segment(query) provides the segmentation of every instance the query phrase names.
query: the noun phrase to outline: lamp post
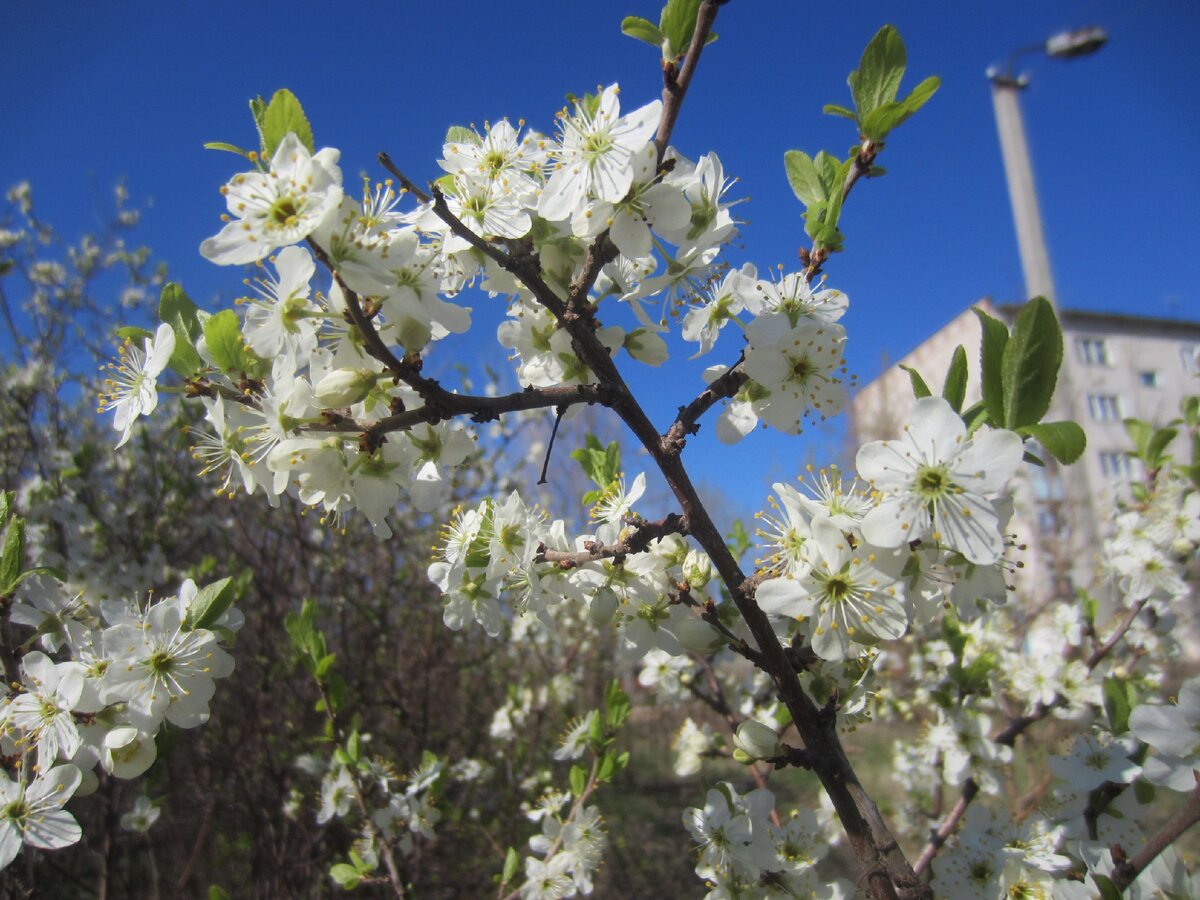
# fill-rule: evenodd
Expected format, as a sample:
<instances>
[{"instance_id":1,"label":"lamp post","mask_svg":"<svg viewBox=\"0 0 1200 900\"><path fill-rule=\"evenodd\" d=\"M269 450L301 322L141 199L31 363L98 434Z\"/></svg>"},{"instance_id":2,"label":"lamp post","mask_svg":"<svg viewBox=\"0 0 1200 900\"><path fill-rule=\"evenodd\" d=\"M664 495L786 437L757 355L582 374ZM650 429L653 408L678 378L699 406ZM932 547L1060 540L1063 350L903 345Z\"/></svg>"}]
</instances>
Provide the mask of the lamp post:
<instances>
[{"instance_id":1,"label":"lamp post","mask_svg":"<svg viewBox=\"0 0 1200 900\"><path fill-rule=\"evenodd\" d=\"M1095 53L1108 39L1101 28L1093 27L1055 34L1043 43L1020 49L1011 54L1003 68L990 68L988 73L1006 177L1016 230L1027 298L1045 296L1061 322L1049 260L1018 94L1029 84L1028 76L1015 74L1015 61L1024 54L1043 53L1051 58L1068 59ZM1095 518L1085 513L1091 506L1092 491L1086 464L1081 466L1078 475L1061 478L1055 465L1047 465L1047 483L1057 483L1062 491L1060 500L1034 501L1050 511L1066 544L1049 557L1054 596L1071 597L1076 573L1086 582L1086 574L1076 571L1078 561L1090 558L1089 549L1098 545L1099 533ZM1056 405L1068 420L1075 420L1076 399L1071 382L1072 361L1069 356L1063 360L1055 396Z\"/></svg>"},{"instance_id":2,"label":"lamp post","mask_svg":"<svg viewBox=\"0 0 1200 900\"><path fill-rule=\"evenodd\" d=\"M1044 53L1052 58L1068 59L1095 53L1108 39L1102 28L1091 27L1056 34L1043 43L1020 49L1011 54L1003 68L993 67L988 72L1006 176L1016 229L1027 297L1044 296L1057 308L1056 299L1024 126L1019 104L1019 93L1030 83L1026 75L1014 75L1014 63L1019 56L1034 53Z\"/></svg>"}]
</instances>

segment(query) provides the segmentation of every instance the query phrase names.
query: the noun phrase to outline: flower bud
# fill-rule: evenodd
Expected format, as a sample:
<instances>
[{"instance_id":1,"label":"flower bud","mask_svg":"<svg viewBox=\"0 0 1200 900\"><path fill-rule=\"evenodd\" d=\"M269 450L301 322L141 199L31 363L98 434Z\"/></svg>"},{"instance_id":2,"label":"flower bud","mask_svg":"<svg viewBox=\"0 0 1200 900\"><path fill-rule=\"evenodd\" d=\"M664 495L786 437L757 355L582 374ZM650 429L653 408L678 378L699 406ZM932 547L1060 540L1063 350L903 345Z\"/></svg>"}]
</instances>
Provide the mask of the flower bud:
<instances>
[{"instance_id":1,"label":"flower bud","mask_svg":"<svg viewBox=\"0 0 1200 900\"><path fill-rule=\"evenodd\" d=\"M657 367L667 360L668 354L667 345L661 336L647 328L638 328L626 335L624 339L624 348L633 358L648 365Z\"/></svg>"},{"instance_id":2,"label":"flower bud","mask_svg":"<svg viewBox=\"0 0 1200 900\"><path fill-rule=\"evenodd\" d=\"M314 392L317 403L324 408L336 408L349 406L365 398L375 384L377 377L376 373L363 369L337 369L328 373L315 385Z\"/></svg>"},{"instance_id":3,"label":"flower bud","mask_svg":"<svg viewBox=\"0 0 1200 900\"><path fill-rule=\"evenodd\" d=\"M738 728L734 737L735 746L753 759L771 758L780 755L782 749L776 732L766 725L751 719L746 719Z\"/></svg>"},{"instance_id":4,"label":"flower bud","mask_svg":"<svg viewBox=\"0 0 1200 900\"><path fill-rule=\"evenodd\" d=\"M698 590L704 588L713 577L713 569L711 559L704 553L693 549L688 552L682 567L684 576L691 588Z\"/></svg>"},{"instance_id":5,"label":"flower bud","mask_svg":"<svg viewBox=\"0 0 1200 900\"><path fill-rule=\"evenodd\" d=\"M710 653L722 645L724 639L712 626L697 616L689 614L673 624L672 630L682 646L690 651L702 654Z\"/></svg>"},{"instance_id":6,"label":"flower bud","mask_svg":"<svg viewBox=\"0 0 1200 900\"><path fill-rule=\"evenodd\" d=\"M601 587L594 594L589 605L589 619L595 626L602 627L611 622L617 610L619 602L616 594L611 588Z\"/></svg>"}]
</instances>

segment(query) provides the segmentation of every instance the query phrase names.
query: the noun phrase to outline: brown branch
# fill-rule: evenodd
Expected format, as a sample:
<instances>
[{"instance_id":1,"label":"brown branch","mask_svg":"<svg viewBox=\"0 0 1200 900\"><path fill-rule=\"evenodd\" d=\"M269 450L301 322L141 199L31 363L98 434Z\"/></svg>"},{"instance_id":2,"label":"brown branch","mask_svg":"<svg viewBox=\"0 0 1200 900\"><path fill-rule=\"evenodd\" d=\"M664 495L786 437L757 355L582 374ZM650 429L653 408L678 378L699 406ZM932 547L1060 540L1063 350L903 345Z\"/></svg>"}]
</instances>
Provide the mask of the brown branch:
<instances>
[{"instance_id":1,"label":"brown branch","mask_svg":"<svg viewBox=\"0 0 1200 900\"><path fill-rule=\"evenodd\" d=\"M1150 838L1145 847L1131 858L1124 859L1118 844L1113 847L1114 870L1110 878L1116 888L1122 892L1166 849L1179 837L1200 820L1200 784L1189 795L1187 803L1179 813L1166 823Z\"/></svg>"},{"instance_id":2,"label":"brown branch","mask_svg":"<svg viewBox=\"0 0 1200 900\"><path fill-rule=\"evenodd\" d=\"M450 210L443 194L436 185L431 185L432 197L423 192L397 168L386 152L380 152L377 159L383 167L400 181L403 187L424 203L432 203L432 210L455 235L463 239L492 259L507 271L513 271L513 258L472 230Z\"/></svg>"},{"instance_id":3,"label":"brown branch","mask_svg":"<svg viewBox=\"0 0 1200 900\"><path fill-rule=\"evenodd\" d=\"M698 421L706 412L722 399L733 396L748 380L744 372L739 367L745 354L739 356L737 362L711 383L692 401L679 409L676 419L662 438L663 447L669 452L677 454L682 451L688 435L696 434L699 428Z\"/></svg>"},{"instance_id":4,"label":"brown branch","mask_svg":"<svg viewBox=\"0 0 1200 900\"><path fill-rule=\"evenodd\" d=\"M1097 647L1089 657L1087 663L1089 671L1093 670L1105 656L1109 654L1124 636L1145 606L1149 598L1144 598L1134 603L1127 614L1118 627L1105 643Z\"/></svg>"},{"instance_id":5,"label":"brown branch","mask_svg":"<svg viewBox=\"0 0 1200 900\"><path fill-rule=\"evenodd\" d=\"M672 534L687 535L688 531L682 517L673 513L658 521L637 521L635 532L631 536L615 545L606 545L596 542L586 542L584 551L563 551L541 548L536 557L536 561L556 563L562 569L567 570L603 559L613 559L619 561L631 554L645 552L653 540Z\"/></svg>"},{"instance_id":6,"label":"brown branch","mask_svg":"<svg viewBox=\"0 0 1200 900\"><path fill-rule=\"evenodd\" d=\"M954 809L922 853L915 868L918 873L926 867L951 833L978 792L978 786L969 778L964 785L962 794ZM1030 713L1012 717L1000 732L991 739L994 743L1012 747L1018 737L1033 724L1045 718L1056 709L1067 705L1067 699L1060 694L1049 703L1039 702ZM1116 647L1146 604L1147 598L1135 602L1118 627L1105 643L1096 648L1086 662L1089 673Z\"/></svg>"},{"instance_id":7,"label":"brown branch","mask_svg":"<svg viewBox=\"0 0 1200 900\"><path fill-rule=\"evenodd\" d=\"M687 49L682 68L676 73L674 63L665 64L663 70L664 86L662 96L663 110L655 140L658 162L662 162L684 99L718 13L718 8L727 0L704 0L699 8L690 45Z\"/></svg>"},{"instance_id":8,"label":"brown branch","mask_svg":"<svg viewBox=\"0 0 1200 900\"><path fill-rule=\"evenodd\" d=\"M501 396L463 395L451 393L429 381L435 403L372 421L358 419L331 411L325 413L328 421L304 426L302 430L318 432L342 432L361 433L374 441L389 433L406 430L423 423L433 424L458 416L466 416L479 423L495 420L506 413L544 408L568 407L573 405L603 403L606 392L602 386L592 384L558 386L536 389L531 388Z\"/></svg>"},{"instance_id":9,"label":"brown branch","mask_svg":"<svg viewBox=\"0 0 1200 900\"><path fill-rule=\"evenodd\" d=\"M914 870L917 875L921 875L931 864L937 853L953 833L979 790L978 784L972 779L968 778L963 787L962 793L955 805L945 820L934 832L929 842L923 850L914 866Z\"/></svg>"}]
</instances>

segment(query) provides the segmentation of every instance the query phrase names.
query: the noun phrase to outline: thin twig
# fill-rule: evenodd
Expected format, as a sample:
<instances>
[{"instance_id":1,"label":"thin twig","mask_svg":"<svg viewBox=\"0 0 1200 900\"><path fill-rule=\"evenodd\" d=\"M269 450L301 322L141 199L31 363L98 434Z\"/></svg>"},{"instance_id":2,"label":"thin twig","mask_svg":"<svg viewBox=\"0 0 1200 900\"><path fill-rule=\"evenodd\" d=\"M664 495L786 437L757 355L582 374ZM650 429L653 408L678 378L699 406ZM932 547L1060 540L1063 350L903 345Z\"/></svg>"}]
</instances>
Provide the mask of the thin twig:
<instances>
[{"instance_id":1,"label":"thin twig","mask_svg":"<svg viewBox=\"0 0 1200 900\"><path fill-rule=\"evenodd\" d=\"M567 408L566 406L559 406L556 410L554 422L546 450L544 461L540 476L537 484L542 485L547 483L547 474L550 462L552 451L562 418Z\"/></svg>"},{"instance_id":2,"label":"thin twig","mask_svg":"<svg viewBox=\"0 0 1200 900\"><path fill-rule=\"evenodd\" d=\"M1114 848L1114 869L1111 879L1115 887L1122 892L1166 849L1179 837L1200 820L1200 786L1196 786L1191 793L1185 806L1177 815L1167 822L1153 835L1139 852L1127 860L1117 860L1116 848Z\"/></svg>"}]
</instances>

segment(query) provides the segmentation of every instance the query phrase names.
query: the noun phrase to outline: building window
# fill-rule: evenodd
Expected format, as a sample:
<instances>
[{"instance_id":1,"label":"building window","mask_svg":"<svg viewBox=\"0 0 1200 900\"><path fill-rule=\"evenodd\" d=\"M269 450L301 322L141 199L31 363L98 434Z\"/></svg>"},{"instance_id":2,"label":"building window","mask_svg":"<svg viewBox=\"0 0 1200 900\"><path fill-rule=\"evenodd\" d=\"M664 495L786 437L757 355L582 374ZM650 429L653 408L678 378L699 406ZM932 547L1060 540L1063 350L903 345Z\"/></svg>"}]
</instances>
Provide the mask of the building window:
<instances>
[{"instance_id":1,"label":"building window","mask_svg":"<svg viewBox=\"0 0 1200 900\"><path fill-rule=\"evenodd\" d=\"M1181 359L1184 371L1191 374L1200 374L1200 344L1194 345L1185 345L1180 348Z\"/></svg>"},{"instance_id":2,"label":"building window","mask_svg":"<svg viewBox=\"0 0 1200 900\"><path fill-rule=\"evenodd\" d=\"M1141 459L1125 451L1100 451L1099 456L1100 466L1103 474L1110 480L1125 482L1145 480L1146 476L1145 466Z\"/></svg>"},{"instance_id":3,"label":"building window","mask_svg":"<svg viewBox=\"0 0 1200 900\"><path fill-rule=\"evenodd\" d=\"M1093 420L1105 422L1119 422L1121 418L1121 412L1118 398L1114 395L1090 394L1088 398L1088 405L1090 414Z\"/></svg>"},{"instance_id":4,"label":"building window","mask_svg":"<svg viewBox=\"0 0 1200 900\"><path fill-rule=\"evenodd\" d=\"M1078 338L1075 342L1081 363L1089 365L1108 366L1111 364L1106 340L1102 338Z\"/></svg>"},{"instance_id":5,"label":"building window","mask_svg":"<svg viewBox=\"0 0 1200 900\"><path fill-rule=\"evenodd\" d=\"M1056 510L1053 506L1045 505L1039 505L1036 511L1038 533L1045 535L1054 535L1059 534L1060 530L1059 518Z\"/></svg>"},{"instance_id":6,"label":"building window","mask_svg":"<svg viewBox=\"0 0 1200 900\"><path fill-rule=\"evenodd\" d=\"M1142 386L1154 388L1159 386L1158 371L1148 370L1139 372L1139 382Z\"/></svg>"}]
</instances>

